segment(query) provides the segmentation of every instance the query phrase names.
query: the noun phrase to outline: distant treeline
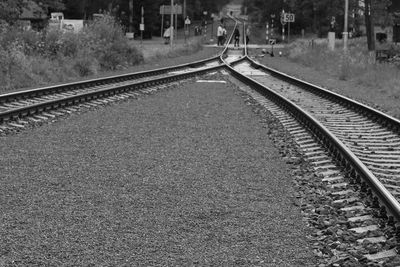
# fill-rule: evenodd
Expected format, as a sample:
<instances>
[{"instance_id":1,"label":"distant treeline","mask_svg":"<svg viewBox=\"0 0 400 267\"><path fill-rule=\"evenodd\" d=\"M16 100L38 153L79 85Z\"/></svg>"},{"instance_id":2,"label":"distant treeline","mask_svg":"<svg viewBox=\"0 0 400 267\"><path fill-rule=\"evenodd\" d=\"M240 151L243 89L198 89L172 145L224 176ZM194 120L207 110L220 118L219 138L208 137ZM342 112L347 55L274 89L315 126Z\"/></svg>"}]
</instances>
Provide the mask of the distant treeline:
<instances>
[{"instance_id":1,"label":"distant treeline","mask_svg":"<svg viewBox=\"0 0 400 267\"><path fill-rule=\"evenodd\" d=\"M344 0L255 0L243 0L243 10L249 15L253 22L263 24L271 21L271 15L275 15L275 25L280 27L280 15L282 11L294 13L296 19L291 28L295 31L300 32L302 28L307 31L322 34L328 31L332 26L332 21L335 21L333 27L339 34L343 31L345 4ZM393 23L393 15L390 11L392 0L372 0L373 6L374 20L378 25L387 26ZM350 30L359 31L360 25L364 25L364 1L356 0L349 0L349 24ZM399 0L393 0L393 2L397 2Z\"/></svg>"},{"instance_id":2,"label":"distant treeline","mask_svg":"<svg viewBox=\"0 0 400 267\"><path fill-rule=\"evenodd\" d=\"M124 26L128 26L129 20L129 4L130 0L29 0L37 3L48 12L60 11L64 12L65 18L72 19L90 19L94 13L109 13L119 19ZM161 23L160 5L170 5L171 0L133 0L133 25L136 32L139 28L142 5L145 11L144 18L147 31L158 31ZM211 13L217 13L221 10L223 6L230 2L230 0L187 0L187 15L193 20L210 19ZM27 2L23 0L0 0L0 19L9 22L16 20L24 5L26 6ZM175 0L174 3L183 5L184 0ZM179 18L181 24L184 21L181 15ZM207 15L204 17L204 11L207 11Z\"/></svg>"}]
</instances>

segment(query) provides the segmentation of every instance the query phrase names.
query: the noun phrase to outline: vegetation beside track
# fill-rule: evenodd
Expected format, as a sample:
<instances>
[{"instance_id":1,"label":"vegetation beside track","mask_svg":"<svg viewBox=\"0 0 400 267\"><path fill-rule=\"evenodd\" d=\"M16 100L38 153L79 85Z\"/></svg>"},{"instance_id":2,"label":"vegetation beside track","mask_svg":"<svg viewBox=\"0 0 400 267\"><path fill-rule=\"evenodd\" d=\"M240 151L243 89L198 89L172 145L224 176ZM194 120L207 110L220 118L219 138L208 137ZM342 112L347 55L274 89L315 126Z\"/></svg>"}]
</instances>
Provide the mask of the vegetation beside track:
<instances>
[{"instance_id":1,"label":"vegetation beside track","mask_svg":"<svg viewBox=\"0 0 400 267\"><path fill-rule=\"evenodd\" d=\"M84 79L133 71L130 69L141 70L136 68L145 63L159 65L163 58L168 59L182 55L186 56L201 50L201 39L191 39L187 45L178 45L172 51L168 46L161 44L162 49L156 49L155 56L149 56L146 49L128 41L124 36L121 26L110 15L95 21L78 34L72 33L63 33L59 31L51 30L41 32L29 31L23 31L14 26L4 24L0 25L0 71L0 94L6 92L17 90L21 88L34 87ZM210 55L206 53L194 59L206 58ZM174 61L170 61L169 65L178 64ZM186 59L185 63L194 60ZM208 52L215 54L214 50Z\"/></svg>"},{"instance_id":2,"label":"vegetation beside track","mask_svg":"<svg viewBox=\"0 0 400 267\"><path fill-rule=\"evenodd\" d=\"M272 58L267 56L262 59L262 63L274 68L305 80L330 89L334 91L360 101L376 108L380 108L394 116L400 119L400 109L398 103L400 96L400 83L398 77L400 73L399 67L393 64L381 63L371 63L368 59L368 52L365 47L365 39L354 39L349 41L349 48L348 53L344 53L342 47L338 46L335 51L328 51L326 43L315 43L312 46L310 40L301 40L294 42L288 46L285 52L286 57L276 57ZM252 51L253 55L261 53Z\"/></svg>"}]
</instances>

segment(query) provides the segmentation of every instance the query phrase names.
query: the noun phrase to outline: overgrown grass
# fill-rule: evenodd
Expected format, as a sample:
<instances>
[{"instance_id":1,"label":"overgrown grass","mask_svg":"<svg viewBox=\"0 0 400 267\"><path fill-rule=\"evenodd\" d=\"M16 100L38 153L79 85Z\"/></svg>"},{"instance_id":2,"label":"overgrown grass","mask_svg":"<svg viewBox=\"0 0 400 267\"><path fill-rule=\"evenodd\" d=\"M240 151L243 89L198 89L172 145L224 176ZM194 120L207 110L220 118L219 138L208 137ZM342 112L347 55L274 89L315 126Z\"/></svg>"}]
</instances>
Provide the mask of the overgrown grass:
<instances>
[{"instance_id":1,"label":"overgrown grass","mask_svg":"<svg viewBox=\"0 0 400 267\"><path fill-rule=\"evenodd\" d=\"M369 105L380 108L384 111L400 119L400 107L398 101L400 98L400 80L398 79L400 72L399 65L392 63L377 63L371 62L367 49L367 43L365 38L350 40L348 52L344 53L341 45L338 41L335 51L328 51L326 41L315 42L313 47L310 41L302 40L298 40L289 47L287 54L289 59L303 66L307 66L317 71L309 75L318 77L319 83L337 92L358 100ZM391 49L394 54L398 48L387 45L387 47L378 46L378 49L387 48ZM330 79L326 83L320 80L321 76Z\"/></svg>"},{"instance_id":2,"label":"overgrown grass","mask_svg":"<svg viewBox=\"0 0 400 267\"><path fill-rule=\"evenodd\" d=\"M143 55L146 61L153 61L158 59L167 57L171 58L179 56L188 55L199 51L202 49L203 41L202 37L194 37L189 39L188 39L187 43L174 43L174 50L168 45L161 46L157 43L152 45L148 44L142 49Z\"/></svg>"},{"instance_id":3,"label":"overgrown grass","mask_svg":"<svg viewBox=\"0 0 400 267\"><path fill-rule=\"evenodd\" d=\"M18 88L65 81L70 79L92 75L100 72L127 68L143 61L143 54L139 49L131 45L125 37L120 25L110 15L92 22L79 33L64 33L58 30L50 29L40 32L26 31L4 24L0 24L0 93Z\"/></svg>"},{"instance_id":4,"label":"overgrown grass","mask_svg":"<svg viewBox=\"0 0 400 267\"><path fill-rule=\"evenodd\" d=\"M399 83L397 77L400 73L399 68L391 64L381 64L371 62L366 45L366 40L363 38L349 40L348 51L344 52L340 43L336 43L336 49L333 51L328 50L326 42L314 42L313 46L309 40L299 40L291 44L288 50L288 56L291 60L301 64L332 75L340 80L355 80L362 84L369 86L381 86L398 87Z\"/></svg>"}]
</instances>

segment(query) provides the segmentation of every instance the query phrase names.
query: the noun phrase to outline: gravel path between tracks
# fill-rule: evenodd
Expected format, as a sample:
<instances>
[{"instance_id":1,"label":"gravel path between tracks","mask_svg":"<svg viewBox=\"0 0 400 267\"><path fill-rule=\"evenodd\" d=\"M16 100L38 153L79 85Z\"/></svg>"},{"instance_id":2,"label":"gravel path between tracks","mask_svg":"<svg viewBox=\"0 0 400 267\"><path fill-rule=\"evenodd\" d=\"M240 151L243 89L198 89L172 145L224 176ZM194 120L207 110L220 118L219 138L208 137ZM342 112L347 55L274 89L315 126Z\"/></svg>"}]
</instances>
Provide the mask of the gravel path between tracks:
<instances>
[{"instance_id":1,"label":"gravel path between tracks","mask_svg":"<svg viewBox=\"0 0 400 267\"><path fill-rule=\"evenodd\" d=\"M0 138L0 185L0 237L0 265L24 266L28 265L159 266L183 265L214 266L315 266L316 258L306 237L310 233L295 202L295 193L288 163L284 161L272 142L268 138L268 131L261 119L243 99L243 94L228 84L186 82L176 88L70 117L21 133Z\"/></svg>"},{"instance_id":2,"label":"gravel path between tracks","mask_svg":"<svg viewBox=\"0 0 400 267\"><path fill-rule=\"evenodd\" d=\"M262 58L256 58L259 62L265 65L293 76L326 88L340 94L351 98L387 113L399 119L400 119L400 114L399 95L391 95L391 92L382 91L378 88L365 87L359 84L355 81L343 81L329 75L291 61L284 57L271 57L267 55ZM253 50L248 54L253 55L260 55L262 52Z\"/></svg>"}]
</instances>

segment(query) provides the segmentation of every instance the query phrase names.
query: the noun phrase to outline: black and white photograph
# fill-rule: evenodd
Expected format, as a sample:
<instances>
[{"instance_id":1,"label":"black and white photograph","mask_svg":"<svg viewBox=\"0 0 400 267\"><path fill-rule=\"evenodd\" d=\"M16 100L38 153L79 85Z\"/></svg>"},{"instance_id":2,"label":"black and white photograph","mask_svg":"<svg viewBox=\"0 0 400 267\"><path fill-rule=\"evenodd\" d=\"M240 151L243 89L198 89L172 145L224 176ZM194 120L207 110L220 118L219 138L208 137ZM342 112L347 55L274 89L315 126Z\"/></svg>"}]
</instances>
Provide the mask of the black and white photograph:
<instances>
[{"instance_id":1,"label":"black and white photograph","mask_svg":"<svg viewBox=\"0 0 400 267\"><path fill-rule=\"evenodd\" d=\"M241 266L391 267L400 266L400 0L0 0L0 267L51 266Z\"/></svg>"}]
</instances>

